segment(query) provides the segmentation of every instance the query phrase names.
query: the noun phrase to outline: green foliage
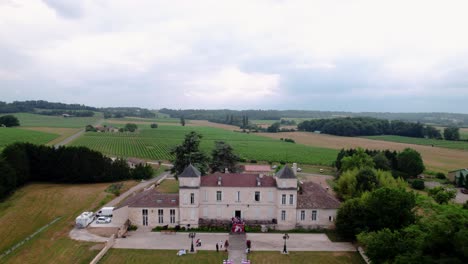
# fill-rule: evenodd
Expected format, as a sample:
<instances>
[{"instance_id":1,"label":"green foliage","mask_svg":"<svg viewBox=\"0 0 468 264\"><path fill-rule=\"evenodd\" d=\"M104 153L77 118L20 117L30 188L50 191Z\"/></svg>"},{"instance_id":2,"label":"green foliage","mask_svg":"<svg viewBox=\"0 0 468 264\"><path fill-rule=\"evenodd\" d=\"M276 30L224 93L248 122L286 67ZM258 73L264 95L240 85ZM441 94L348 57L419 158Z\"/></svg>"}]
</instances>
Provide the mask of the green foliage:
<instances>
[{"instance_id":1,"label":"green foliage","mask_svg":"<svg viewBox=\"0 0 468 264\"><path fill-rule=\"evenodd\" d=\"M437 203L442 204L447 204L448 202L456 197L456 190L449 190L441 186L438 186L433 188L428 191L429 196L431 196Z\"/></svg>"},{"instance_id":2,"label":"green foliage","mask_svg":"<svg viewBox=\"0 0 468 264\"><path fill-rule=\"evenodd\" d=\"M115 196L119 196L120 194L120 192L123 186L123 183L114 183L112 184L108 187L106 188L105 192L111 193L115 195Z\"/></svg>"},{"instance_id":3,"label":"green foliage","mask_svg":"<svg viewBox=\"0 0 468 264\"><path fill-rule=\"evenodd\" d=\"M182 144L177 146L171 150L171 154L176 157L172 160L173 166L170 172L175 173L176 176L182 173L185 168L190 164L191 164L198 168L202 174L202 175L206 174L208 166L207 165L209 159L208 158L205 153L201 152L199 148L200 142L202 135L195 132L196 131L192 131L186 135L184 140Z\"/></svg>"},{"instance_id":4,"label":"green foliage","mask_svg":"<svg viewBox=\"0 0 468 264\"><path fill-rule=\"evenodd\" d=\"M275 133L279 132L280 128L280 123L278 122L276 122L274 123L267 128L267 132L274 133Z\"/></svg>"},{"instance_id":5,"label":"green foliage","mask_svg":"<svg viewBox=\"0 0 468 264\"><path fill-rule=\"evenodd\" d=\"M458 187L464 187L465 185L466 180L467 180L462 172L460 172L458 176L457 178L456 176L456 183Z\"/></svg>"},{"instance_id":6,"label":"green foliage","mask_svg":"<svg viewBox=\"0 0 468 264\"><path fill-rule=\"evenodd\" d=\"M212 152L210 166L212 172L215 172L219 171L223 172L227 168L231 172L236 172L236 165L239 159L237 155L233 153L233 148L228 144L223 141L215 141L215 147Z\"/></svg>"},{"instance_id":7,"label":"green foliage","mask_svg":"<svg viewBox=\"0 0 468 264\"><path fill-rule=\"evenodd\" d=\"M425 167L422 159L420 153L413 149L409 148L405 148L402 152L399 153L397 157L398 163L398 167L399 171L403 172L407 177L414 177L418 175L424 171Z\"/></svg>"},{"instance_id":8,"label":"green foliage","mask_svg":"<svg viewBox=\"0 0 468 264\"><path fill-rule=\"evenodd\" d=\"M367 193L358 198L348 200L338 209L336 224L337 232L344 237L353 239L358 234L362 232L367 232L376 231L385 228L393 230L410 225L414 222L415 218L413 210L415 206L415 197L413 193L408 192L403 189L399 189L383 187L370 193Z\"/></svg>"},{"instance_id":9,"label":"green foliage","mask_svg":"<svg viewBox=\"0 0 468 264\"><path fill-rule=\"evenodd\" d=\"M340 176L335 187L336 192L339 197L345 200L361 196L364 192L368 191L372 191L377 188L383 187L396 188L404 188L408 185L400 178L394 178L390 172L366 168L363 169L357 171L357 169L346 171Z\"/></svg>"},{"instance_id":10,"label":"green foliage","mask_svg":"<svg viewBox=\"0 0 468 264\"><path fill-rule=\"evenodd\" d=\"M459 129L458 127L446 127L444 130L443 135L444 133L444 138L447 140L452 140L456 141L460 140L460 136Z\"/></svg>"},{"instance_id":11,"label":"green foliage","mask_svg":"<svg viewBox=\"0 0 468 264\"><path fill-rule=\"evenodd\" d=\"M345 171L353 169L358 169L362 168L367 167L373 168L375 164L374 163L373 159L367 154L366 154L362 148L358 148L356 152L351 156L344 157L341 161L341 167L342 171Z\"/></svg>"},{"instance_id":12,"label":"green foliage","mask_svg":"<svg viewBox=\"0 0 468 264\"><path fill-rule=\"evenodd\" d=\"M153 123L149 126L154 129L154 128L158 128L158 124L157 123Z\"/></svg>"},{"instance_id":13,"label":"green foliage","mask_svg":"<svg viewBox=\"0 0 468 264\"><path fill-rule=\"evenodd\" d=\"M137 129L138 128L136 124L132 123L127 123L124 128L124 131L135 132Z\"/></svg>"},{"instance_id":14,"label":"green foliage","mask_svg":"<svg viewBox=\"0 0 468 264\"><path fill-rule=\"evenodd\" d=\"M425 187L424 181L419 179L415 179L415 180L411 182L411 187L414 189L419 190L423 190Z\"/></svg>"},{"instance_id":15,"label":"green foliage","mask_svg":"<svg viewBox=\"0 0 468 264\"><path fill-rule=\"evenodd\" d=\"M147 164L145 165L141 164L137 164L133 170L132 169L131 175L133 179L138 179L136 180L144 179L148 179L153 177L154 172L153 168L149 165Z\"/></svg>"},{"instance_id":16,"label":"green foliage","mask_svg":"<svg viewBox=\"0 0 468 264\"><path fill-rule=\"evenodd\" d=\"M1 200L8 195L15 189L17 185L16 180L17 180L15 172L13 169L4 159L0 158L0 200Z\"/></svg>"},{"instance_id":17,"label":"green foliage","mask_svg":"<svg viewBox=\"0 0 468 264\"><path fill-rule=\"evenodd\" d=\"M0 127L3 126L8 127L19 126L20 124L18 118L12 115L3 115L5 116L0 116Z\"/></svg>"},{"instance_id":18,"label":"green foliage","mask_svg":"<svg viewBox=\"0 0 468 264\"><path fill-rule=\"evenodd\" d=\"M441 179L446 179L446 175L445 174L441 172L437 172L436 174L436 178Z\"/></svg>"},{"instance_id":19,"label":"green foliage","mask_svg":"<svg viewBox=\"0 0 468 264\"><path fill-rule=\"evenodd\" d=\"M377 154L373 156L373 159L375 166L376 169L385 170L391 170L391 164L389 160L385 155L384 152L378 152Z\"/></svg>"},{"instance_id":20,"label":"green foliage","mask_svg":"<svg viewBox=\"0 0 468 264\"><path fill-rule=\"evenodd\" d=\"M136 231L138 228L138 226L131 224L130 224L127 229L127 231Z\"/></svg>"},{"instance_id":21,"label":"green foliage","mask_svg":"<svg viewBox=\"0 0 468 264\"><path fill-rule=\"evenodd\" d=\"M186 122L185 123L185 119L182 115L180 118L180 124L183 126L185 126Z\"/></svg>"},{"instance_id":22,"label":"green foliage","mask_svg":"<svg viewBox=\"0 0 468 264\"><path fill-rule=\"evenodd\" d=\"M399 136L384 135L384 136L378 135L380 136L366 136L365 138L374 140L394 142L408 144L413 144L426 146L439 147L453 149L468 150L468 142L466 141L439 140L435 139L425 138L419 138Z\"/></svg>"},{"instance_id":23,"label":"green foliage","mask_svg":"<svg viewBox=\"0 0 468 264\"><path fill-rule=\"evenodd\" d=\"M85 130L85 132L96 132L97 131L96 128L91 125L86 125Z\"/></svg>"}]
</instances>

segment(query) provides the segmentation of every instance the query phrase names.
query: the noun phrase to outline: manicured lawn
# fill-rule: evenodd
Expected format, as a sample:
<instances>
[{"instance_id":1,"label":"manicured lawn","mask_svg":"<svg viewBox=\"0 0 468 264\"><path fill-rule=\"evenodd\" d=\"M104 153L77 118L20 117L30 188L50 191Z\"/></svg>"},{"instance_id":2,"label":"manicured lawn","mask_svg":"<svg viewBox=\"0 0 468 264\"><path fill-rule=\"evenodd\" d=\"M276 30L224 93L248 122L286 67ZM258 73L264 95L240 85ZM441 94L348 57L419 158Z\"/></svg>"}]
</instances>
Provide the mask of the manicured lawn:
<instances>
[{"instance_id":1,"label":"manicured lawn","mask_svg":"<svg viewBox=\"0 0 468 264\"><path fill-rule=\"evenodd\" d=\"M441 140L421 138L406 137L400 136L396 136L387 135L383 136L368 136L364 138L376 140L380 140L401 143L410 144L423 145L430 146L447 148L451 149L468 150L468 142L462 141L455 141Z\"/></svg>"},{"instance_id":2,"label":"manicured lawn","mask_svg":"<svg viewBox=\"0 0 468 264\"><path fill-rule=\"evenodd\" d=\"M158 192L165 193L178 193L179 189L178 181L177 181L174 179L165 179L165 180L161 182L161 183L157 188Z\"/></svg>"},{"instance_id":3,"label":"manicured lawn","mask_svg":"<svg viewBox=\"0 0 468 264\"><path fill-rule=\"evenodd\" d=\"M201 149L209 154L214 146L215 141L224 141L230 144L238 155L249 160L258 160L279 162L280 161L308 164L330 165L335 159L338 151L326 148L314 147L284 142L278 139L273 139L257 135L230 131L218 128L209 127L189 126L160 125L157 129L152 129L147 125L138 125L139 129L138 133L104 133L88 132L70 144L76 146L85 146L102 152L109 155L128 157L137 157L156 160L168 160L172 158L169 152L176 145L181 144L186 134L191 131L195 131L203 135L201 143Z\"/></svg>"},{"instance_id":4,"label":"manicured lawn","mask_svg":"<svg viewBox=\"0 0 468 264\"><path fill-rule=\"evenodd\" d=\"M28 130L17 128L4 128L0 127L0 150L2 149L7 145L11 144L15 142L28 142L38 144L45 144L59 137L61 135L49 133L36 131Z\"/></svg>"},{"instance_id":5,"label":"manicured lawn","mask_svg":"<svg viewBox=\"0 0 468 264\"><path fill-rule=\"evenodd\" d=\"M60 220L49 227L5 257L0 259L0 263L89 263L99 251L89 249L96 244L74 241L69 238L68 233L73 228L75 219L81 212L96 209L99 205L101 200L109 194L103 192L111 183L93 184L37 184L28 185L19 189L11 196L5 200L0 202L0 246L0 254L33 233L40 228L53 220L57 217L62 216ZM128 181L124 185L134 186L136 181Z\"/></svg>"},{"instance_id":6,"label":"manicured lawn","mask_svg":"<svg viewBox=\"0 0 468 264\"><path fill-rule=\"evenodd\" d=\"M12 115L16 116L19 120L21 126L28 127L53 127L76 128L85 128L85 126L89 124L93 125L102 118L102 113L96 112L93 117L75 117L65 118L61 116L52 116L42 115L27 113L13 113Z\"/></svg>"},{"instance_id":7,"label":"manicured lawn","mask_svg":"<svg viewBox=\"0 0 468 264\"><path fill-rule=\"evenodd\" d=\"M310 264L314 263L321 264L343 264L341 263L360 264L365 263L357 252L299 252L291 251L288 255L284 255L279 252L264 252L252 252L249 257L252 264L296 264Z\"/></svg>"},{"instance_id":8,"label":"manicured lawn","mask_svg":"<svg viewBox=\"0 0 468 264\"><path fill-rule=\"evenodd\" d=\"M101 263L110 263L114 264L123 263L161 263L168 264L172 263L185 264L183 263L192 264L198 263L209 264L222 264L223 260L227 258L227 253L223 252L207 251L199 251L195 254L189 254L181 256L177 256L177 250L146 250L124 249L110 249L108 252L100 262Z\"/></svg>"}]
</instances>

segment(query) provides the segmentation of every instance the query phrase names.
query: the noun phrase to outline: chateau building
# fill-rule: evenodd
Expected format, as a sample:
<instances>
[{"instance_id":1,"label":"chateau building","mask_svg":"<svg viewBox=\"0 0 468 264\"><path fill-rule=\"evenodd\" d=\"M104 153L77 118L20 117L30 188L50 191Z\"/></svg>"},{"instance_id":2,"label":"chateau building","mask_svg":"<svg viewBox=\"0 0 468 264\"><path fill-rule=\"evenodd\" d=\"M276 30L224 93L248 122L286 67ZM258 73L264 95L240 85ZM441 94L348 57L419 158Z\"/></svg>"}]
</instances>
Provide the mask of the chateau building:
<instances>
[{"instance_id":1,"label":"chateau building","mask_svg":"<svg viewBox=\"0 0 468 264\"><path fill-rule=\"evenodd\" d=\"M273 226L277 229L284 230L300 227L307 228L329 228L333 226L339 202L320 185L310 182L299 182L294 172L290 167L286 166L273 176L250 173L218 173L202 176L194 166L190 165L178 176L179 182L179 194L166 194L158 193L156 189L147 190L128 199L118 208L114 210L114 217L129 219L132 224L139 226L185 226L196 227L215 222L229 222L234 216L242 219L248 224L264 224Z\"/></svg>"}]
</instances>

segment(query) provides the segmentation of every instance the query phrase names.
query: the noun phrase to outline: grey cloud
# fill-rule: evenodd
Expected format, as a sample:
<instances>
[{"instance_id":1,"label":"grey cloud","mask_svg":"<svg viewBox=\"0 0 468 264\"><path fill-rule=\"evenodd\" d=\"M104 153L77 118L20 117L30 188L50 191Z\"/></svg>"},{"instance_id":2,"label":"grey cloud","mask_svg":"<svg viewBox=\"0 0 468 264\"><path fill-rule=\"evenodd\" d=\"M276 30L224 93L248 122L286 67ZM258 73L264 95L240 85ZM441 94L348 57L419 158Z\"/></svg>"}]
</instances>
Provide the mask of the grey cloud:
<instances>
[{"instance_id":1,"label":"grey cloud","mask_svg":"<svg viewBox=\"0 0 468 264\"><path fill-rule=\"evenodd\" d=\"M73 19L81 17L83 13L83 9L82 2L81 0L43 0L43 2L51 8L59 15L65 18L68 18Z\"/></svg>"}]
</instances>

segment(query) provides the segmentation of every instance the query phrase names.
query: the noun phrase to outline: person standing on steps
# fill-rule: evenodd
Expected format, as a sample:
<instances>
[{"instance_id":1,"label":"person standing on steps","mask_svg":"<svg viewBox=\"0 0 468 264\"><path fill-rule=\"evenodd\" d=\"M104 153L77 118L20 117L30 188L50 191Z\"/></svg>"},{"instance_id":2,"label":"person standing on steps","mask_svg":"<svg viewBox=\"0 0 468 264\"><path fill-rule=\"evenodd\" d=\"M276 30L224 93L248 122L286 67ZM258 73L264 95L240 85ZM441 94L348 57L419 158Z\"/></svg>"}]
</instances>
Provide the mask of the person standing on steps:
<instances>
[{"instance_id":1,"label":"person standing on steps","mask_svg":"<svg viewBox=\"0 0 468 264\"><path fill-rule=\"evenodd\" d=\"M219 246L217 242L216 245L216 252L219 252Z\"/></svg>"},{"instance_id":2,"label":"person standing on steps","mask_svg":"<svg viewBox=\"0 0 468 264\"><path fill-rule=\"evenodd\" d=\"M227 239L224 244L225 250L226 252L228 249L229 243Z\"/></svg>"}]
</instances>

